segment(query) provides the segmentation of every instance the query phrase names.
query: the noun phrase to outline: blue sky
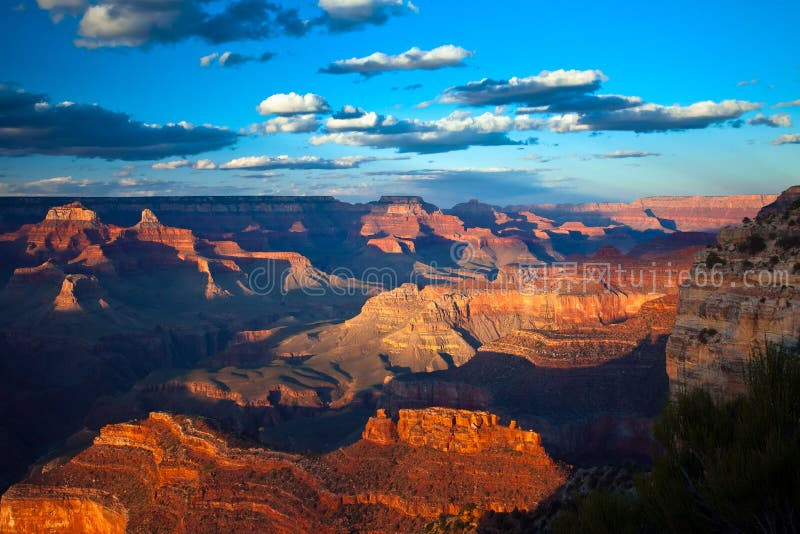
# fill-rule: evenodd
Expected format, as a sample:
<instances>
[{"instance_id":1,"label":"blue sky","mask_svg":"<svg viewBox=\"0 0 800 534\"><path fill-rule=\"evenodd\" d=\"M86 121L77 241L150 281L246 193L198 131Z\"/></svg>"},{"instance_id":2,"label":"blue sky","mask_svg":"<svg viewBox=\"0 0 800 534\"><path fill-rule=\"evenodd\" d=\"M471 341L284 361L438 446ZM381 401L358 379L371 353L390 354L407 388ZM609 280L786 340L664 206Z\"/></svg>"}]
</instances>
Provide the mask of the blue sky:
<instances>
[{"instance_id":1,"label":"blue sky","mask_svg":"<svg viewBox=\"0 0 800 534\"><path fill-rule=\"evenodd\" d=\"M629 199L647 195L779 192L800 179L800 62L796 34L800 5L796 1L708 3L573 3L367 0L326 0L302 2L167 0L12 0L3 3L0 33L5 52L0 60L0 194L107 195L195 194L331 194L347 200L371 200L382 194L419 194L443 207L474 197L496 204ZM378 51L386 55L356 62Z\"/></svg>"}]
</instances>

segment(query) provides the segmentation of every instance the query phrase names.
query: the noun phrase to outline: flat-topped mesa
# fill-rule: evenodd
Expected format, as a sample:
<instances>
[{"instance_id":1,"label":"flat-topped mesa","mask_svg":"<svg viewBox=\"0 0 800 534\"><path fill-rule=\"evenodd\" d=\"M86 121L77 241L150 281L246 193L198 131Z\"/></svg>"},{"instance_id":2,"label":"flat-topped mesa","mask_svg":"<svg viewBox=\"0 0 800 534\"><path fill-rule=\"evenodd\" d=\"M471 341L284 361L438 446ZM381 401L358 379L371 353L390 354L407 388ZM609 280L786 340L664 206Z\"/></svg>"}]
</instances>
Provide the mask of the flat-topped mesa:
<instances>
[{"instance_id":1,"label":"flat-topped mesa","mask_svg":"<svg viewBox=\"0 0 800 534\"><path fill-rule=\"evenodd\" d=\"M53 207L48 210L44 220L38 223L24 226L12 236L24 236L28 242L26 251L30 254L36 254L40 252L78 253L89 245L106 242L110 238L109 227L102 222L94 211L84 208L80 202L73 202L65 205Z\"/></svg>"},{"instance_id":2,"label":"flat-topped mesa","mask_svg":"<svg viewBox=\"0 0 800 534\"><path fill-rule=\"evenodd\" d=\"M62 206L51 207L48 211L45 220L53 222L58 221L66 221L72 223L86 223L86 226L97 226L101 224L100 220L95 212L85 208L80 202L76 201Z\"/></svg>"},{"instance_id":3,"label":"flat-topped mesa","mask_svg":"<svg viewBox=\"0 0 800 534\"><path fill-rule=\"evenodd\" d=\"M378 201L378 203L385 204L426 204L421 196L405 195L382 195Z\"/></svg>"},{"instance_id":4,"label":"flat-topped mesa","mask_svg":"<svg viewBox=\"0 0 800 534\"><path fill-rule=\"evenodd\" d=\"M417 410L401 409L396 425L381 409L369 420L362 436L365 440L384 445L400 442L415 447L426 447L445 452L469 454L492 450L496 451L512 450L535 456L540 456L543 462L552 463L542 447L540 436L535 432L518 428L515 421L511 421L509 426L500 425L498 416L488 412L436 407Z\"/></svg>"},{"instance_id":5,"label":"flat-topped mesa","mask_svg":"<svg viewBox=\"0 0 800 534\"><path fill-rule=\"evenodd\" d=\"M362 215L360 234L364 236L390 236L398 238L412 239L430 233L447 237L463 234L464 230L463 223L459 218L452 215L446 215L434 205L424 202L421 197L411 196L407 197L389 196L383 196L379 202L372 203L370 213Z\"/></svg>"}]
</instances>

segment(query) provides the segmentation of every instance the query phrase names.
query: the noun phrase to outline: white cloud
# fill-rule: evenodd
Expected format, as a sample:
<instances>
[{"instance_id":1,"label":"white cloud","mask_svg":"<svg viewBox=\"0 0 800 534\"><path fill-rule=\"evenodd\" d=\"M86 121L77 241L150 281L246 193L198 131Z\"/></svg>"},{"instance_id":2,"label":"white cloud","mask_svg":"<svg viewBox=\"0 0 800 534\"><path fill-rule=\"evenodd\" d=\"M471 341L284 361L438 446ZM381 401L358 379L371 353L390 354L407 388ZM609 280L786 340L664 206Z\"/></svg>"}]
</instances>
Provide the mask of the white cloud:
<instances>
[{"instance_id":1,"label":"white cloud","mask_svg":"<svg viewBox=\"0 0 800 534\"><path fill-rule=\"evenodd\" d=\"M740 81L737 83L737 87L741 87L749 85L754 85L760 82L759 81L758 79L752 79L750 80L744 80Z\"/></svg>"},{"instance_id":2,"label":"white cloud","mask_svg":"<svg viewBox=\"0 0 800 534\"><path fill-rule=\"evenodd\" d=\"M748 123L755 126L760 125L772 127L792 127L792 121L790 115L785 113L777 113L770 116L769 117L759 112L756 116L748 120Z\"/></svg>"},{"instance_id":3,"label":"white cloud","mask_svg":"<svg viewBox=\"0 0 800 534\"><path fill-rule=\"evenodd\" d=\"M321 113L326 112L330 109L326 100L321 96L311 93L301 95L293 92L287 94L281 93L273 95L262 101L256 108L259 114L264 115L290 115L316 113Z\"/></svg>"},{"instance_id":4,"label":"white cloud","mask_svg":"<svg viewBox=\"0 0 800 534\"><path fill-rule=\"evenodd\" d=\"M213 160L207 159L200 159L193 164L193 169L204 170L212 170L217 168L216 164Z\"/></svg>"},{"instance_id":5,"label":"white cloud","mask_svg":"<svg viewBox=\"0 0 800 534\"><path fill-rule=\"evenodd\" d=\"M726 100L721 102L705 101L685 106L676 105L668 106L653 104L645 104L630 108L584 114L570 113L550 118L547 122L552 131L560 133L593 130L617 130L643 132L648 132L700 128L740 117L744 113L761 108L761 104L736 100Z\"/></svg>"},{"instance_id":6,"label":"white cloud","mask_svg":"<svg viewBox=\"0 0 800 534\"><path fill-rule=\"evenodd\" d=\"M618 150L602 154L595 155L597 158L606 159L638 158L645 157L656 157L661 155L657 152L642 151L626 150Z\"/></svg>"},{"instance_id":7,"label":"white cloud","mask_svg":"<svg viewBox=\"0 0 800 534\"><path fill-rule=\"evenodd\" d=\"M375 122L369 113L362 113L363 123L356 123L342 121L333 124L340 129L324 135L312 137L309 142L313 145L333 143L351 146L370 146L378 148L396 148L402 152L430 153L464 149L473 145L487 146L521 144L508 138L506 133L517 130L532 130L541 128L546 121L526 115L520 115L513 117L489 113L474 116L469 112L458 110L443 118L434 121L410 120L399 120L392 116L382 117L378 116ZM365 127L367 121L375 123L373 127Z\"/></svg>"},{"instance_id":8,"label":"white cloud","mask_svg":"<svg viewBox=\"0 0 800 534\"><path fill-rule=\"evenodd\" d=\"M772 142L773 145L796 144L800 144L800 133L795 134L786 134L779 137Z\"/></svg>"},{"instance_id":9,"label":"white cloud","mask_svg":"<svg viewBox=\"0 0 800 534\"><path fill-rule=\"evenodd\" d=\"M315 114L301 114L303 115L285 116L279 116L268 120L260 124L252 124L248 130L252 133L259 133L263 135L281 133L306 133L316 131L320 126Z\"/></svg>"},{"instance_id":10,"label":"white cloud","mask_svg":"<svg viewBox=\"0 0 800 534\"><path fill-rule=\"evenodd\" d=\"M87 0L36 0L40 9L45 10L49 12L52 20L56 23L60 22L66 14L76 16L82 13L88 8L88 4Z\"/></svg>"},{"instance_id":11,"label":"white cloud","mask_svg":"<svg viewBox=\"0 0 800 534\"><path fill-rule=\"evenodd\" d=\"M566 70L561 69L554 71L542 71L537 75L521 78L513 77L508 80L497 81L486 78L476 82L471 82L466 85L448 88L439 98L440 102L449 104L486 105L500 105L514 103L523 103L531 106L548 104L561 95L568 94L574 95L592 92L598 89L601 83L609 79L599 70Z\"/></svg>"},{"instance_id":12,"label":"white cloud","mask_svg":"<svg viewBox=\"0 0 800 534\"><path fill-rule=\"evenodd\" d=\"M191 162L188 160L175 160L173 161L156 163L152 165L152 169L159 170L174 170L183 167L191 166Z\"/></svg>"},{"instance_id":13,"label":"white cloud","mask_svg":"<svg viewBox=\"0 0 800 534\"><path fill-rule=\"evenodd\" d=\"M376 52L367 56L336 61L320 71L333 74L359 73L363 75L372 75L387 71L402 70L433 70L451 66L458 66L463 64L463 60L475 54L461 47L450 44L441 46L428 51L422 50L417 47L413 47L405 52L395 55L390 55L380 52Z\"/></svg>"},{"instance_id":14,"label":"white cloud","mask_svg":"<svg viewBox=\"0 0 800 534\"><path fill-rule=\"evenodd\" d=\"M205 68L211 66L214 61L219 57L219 53L213 51L213 53L200 57L200 65Z\"/></svg>"},{"instance_id":15,"label":"white cloud","mask_svg":"<svg viewBox=\"0 0 800 534\"><path fill-rule=\"evenodd\" d=\"M331 18L335 19L365 21L375 17L380 10L385 7L400 7L404 4L402 0L319 0L318 6L326 12Z\"/></svg>"},{"instance_id":16,"label":"white cloud","mask_svg":"<svg viewBox=\"0 0 800 534\"><path fill-rule=\"evenodd\" d=\"M793 101L781 102L779 103L774 105L773 107L777 108L788 107L800 107L800 99L798 99Z\"/></svg>"},{"instance_id":17,"label":"white cloud","mask_svg":"<svg viewBox=\"0 0 800 534\"><path fill-rule=\"evenodd\" d=\"M218 167L225 170L236 169L253 169L258 170L281 169L346 169L358 167L361 163L374 161L378 158L363 156L349 156L331 159L325 159L315 156L291 157L287 155L273 156L250 156L238 158L222 164Z\"/></svg>"},{"instance_id":18,"label":"white cloud","mask_svg":"<svg viewBox=\"0 0 800 534\"><path fill-rule=\"evenodd\" d=\"M332 117L328 118L325 124L327 130L332 131L343 131L364 130L373 128L379 124L380 118L378 114L374 112L366 112L360 109L360 113L356 116L341 118Z\"/></svg>"}]
</instances>

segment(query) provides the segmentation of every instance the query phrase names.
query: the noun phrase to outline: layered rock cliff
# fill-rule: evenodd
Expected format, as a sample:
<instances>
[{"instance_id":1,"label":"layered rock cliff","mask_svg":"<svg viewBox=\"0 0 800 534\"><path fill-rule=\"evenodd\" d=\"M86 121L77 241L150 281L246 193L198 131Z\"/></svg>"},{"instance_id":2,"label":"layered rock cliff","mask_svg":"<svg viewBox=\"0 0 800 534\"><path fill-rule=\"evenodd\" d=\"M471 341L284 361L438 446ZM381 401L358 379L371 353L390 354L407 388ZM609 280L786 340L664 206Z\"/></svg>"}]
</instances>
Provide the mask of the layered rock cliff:
<instances>
[{"instance_id":1,"label":"layered rock cliff","mask_svg":"<svg viewBox=\"0 0 800 534\"><path fill-rule=\"evenodd\" d=\"M381 354L390 366L407 368L413 371L427 371L461 365L470 359L479 345L493 341L516 330L547 327L556 329L581 325L599 325L618 322L636 314L642 304L662 295L658 293L608 291L599 283L586 284L587 291L567 291L565 282L560 292L541 292L529 294L517 289L492 288L476 290L443 286L428 286L422 289L410 283L372 298L365 303L360 314L340 325L291 337L279 345L277 352L287 356L327 355L331 357L344 353ZM575 281L575 287L584 287L583 281Z\"/></svg>"},{"instance_id":2,"label":"layered rock cliff","mask_svg":"<svg viewBox=\"0 0 800 534\"><path fill-rule=\"evenodd\" d=\"M700 387L706 388L716 395L730 396L745 392L745 367L754 351L763 350L767 342L795 344L800 336L800 232L800 187L794 186L779 196L774 204L764 208L754 221L746 220L743 224L727 228L719 233L717 245L701 252L691 280L681 287L676 324L667 346L667 368L673 393Z\"/></svg>"},{"instance_id":3,"label":"layered rock cliff","mask_svg":"<svg viewBox=\"0 0 800 534\"><path fill-rule=\"evenodd\" d=\"M38 472L23 484L16 485L0 499L0 527L3 532L209 532L257 530L268 524L271 532L339 532L353 529L412 530L440 514L457 513L469 503L483 510L532 509L566 480L564 471L553 463L540 446L534 433L497 425L495 417L485 413L427 411L403 414L405 441L387 441L379 445L367 439L324 456L310 457L274 452L233 443L202 420L154 412L144 421L106 426L90 447L62 465Z\"/></svg>"},{"instance_id":4,"label":"layered rock cliff","mask_svg":"<svg viewBox=\"0 0 800 534\"><path fill-rule=\"evenodd\" d=\"M543 464L552 465L552 462L541 446L541 439L537 433L520 429L515 421L511 421L509 426L500 425L498 416L484 411L475 411L438 407L434 407L421 410L404 409L399 411L398 420L396 424L387 416L384 410L378 409L376 416L369 419L362 437L366 440L385 445L400 441L414 447L428 447L439 451L469 454L492 450L496 451L511 450L534 456L540 457Z\"/></svg>"}]
</instances>

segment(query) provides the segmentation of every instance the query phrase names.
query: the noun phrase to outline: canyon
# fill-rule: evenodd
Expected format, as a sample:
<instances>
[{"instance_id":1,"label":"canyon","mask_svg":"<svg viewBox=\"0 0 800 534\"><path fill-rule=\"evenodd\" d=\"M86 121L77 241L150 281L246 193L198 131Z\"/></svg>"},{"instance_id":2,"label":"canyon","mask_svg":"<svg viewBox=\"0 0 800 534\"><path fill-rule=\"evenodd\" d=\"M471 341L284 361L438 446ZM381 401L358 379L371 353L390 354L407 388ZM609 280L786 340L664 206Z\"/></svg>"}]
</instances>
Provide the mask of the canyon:
<instances>
[{"instance_id":1,"label":"canyon","mask_svg":"<svg viewBox=\"0 0 800 534\"><path fill-rule=\"evenodd\" d=\"M418 529L442 515L456 516L469 508L500 513L532 509L565 484L576 466L595 466L627 459L646 464L652 444L651 423L670 393L701 384L727 394L741 389L737 379L750 350L762 341L797 339L794 230L799 189L782 194L723 197L650 197L632 202L498 207L471 201L442 210L418 197L386 197L366 204L350 204L328 197L29 198L0 200L0 388L0 444L6 452L0 462L2 532L46 532L56 527L77 532L240 531L268 521L277 532ZM791 273L785 284L769 288L708 288L679 275L697 269L695 260L719 264L726 282L763 268ZM756 237L766 244L757 254L748 252Z\"/></svg>"}]
</instances>

